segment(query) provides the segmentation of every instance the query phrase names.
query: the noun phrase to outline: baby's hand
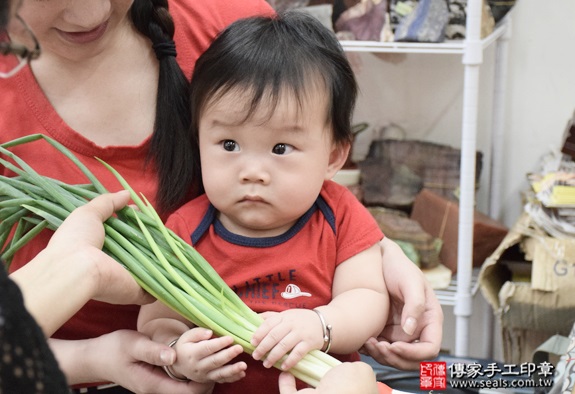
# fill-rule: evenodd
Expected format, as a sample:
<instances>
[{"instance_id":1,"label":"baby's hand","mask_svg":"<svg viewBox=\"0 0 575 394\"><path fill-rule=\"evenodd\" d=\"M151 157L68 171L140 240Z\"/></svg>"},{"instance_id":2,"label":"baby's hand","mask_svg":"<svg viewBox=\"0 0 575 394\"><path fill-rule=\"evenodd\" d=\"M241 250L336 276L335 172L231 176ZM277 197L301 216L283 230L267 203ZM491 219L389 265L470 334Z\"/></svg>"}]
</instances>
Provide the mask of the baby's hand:
<instances>
[{"instance_id":1,"label":"baby's hand","mask_svg":"<svg viewBox=\"0 0 575 394\"><path fill-rule=\"evenodd\" d=\"M182 334L175 345L176 353L176 361L172 367L173 371L178 375L183 376L196 382L203 383L215 382L218 383L226 383L238 381L244 377L247 366L245 362L239 362L232 364L227 364L244 351L240 345L233 345L233 339L228 336L216 338L212 338L212 331L197 326Z\"/></svg>"},{"instance_id":2,"label":"baby's hand","mask_svg":"<svg viewBox=\"0 0 575 394\"><path fill-rule=\"evenodd\" d=\"M267 312L262 314L265 320L253 335L251 342L256 347L252 355L255 360L265 359L262 364L269 369L285 355L289 353L288 357L281 364L281 370L288 370L294 366L310 351L314 349L321 349L323 345L323 338L321 321L313 310L303 309L291 309L279 313L275 312Z\"/></svg>"}]
</instances>

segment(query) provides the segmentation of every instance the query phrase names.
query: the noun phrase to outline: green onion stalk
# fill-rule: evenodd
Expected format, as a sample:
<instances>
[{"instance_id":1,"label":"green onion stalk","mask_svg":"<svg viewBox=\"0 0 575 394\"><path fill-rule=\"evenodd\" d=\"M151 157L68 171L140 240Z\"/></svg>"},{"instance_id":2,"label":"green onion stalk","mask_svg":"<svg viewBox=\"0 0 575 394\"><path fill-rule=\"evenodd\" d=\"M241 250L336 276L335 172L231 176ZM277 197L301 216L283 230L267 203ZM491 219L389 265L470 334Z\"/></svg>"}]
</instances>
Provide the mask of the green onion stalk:
<instances>
[{"instance_id":1,"label":"green onion stalk","mask_svg":"<svg viewBox=\"0 0 575 394\"><path fill-rule=\"evenodd\" d=\"M255 348L250 342L254 332L264 319L248 307L198 252L165 226L157 213L146 198L137 194L114 168L98 159L130 193L133 201L138 208L125 207L104 223L105 232L104 251L121 264L130 272L141 287L194 324L212 330L217 336L230 336L250 355ZM66 148L52 138L39 134L35 134L0 144L0 165L16 173L14 177L0 176L0 247L1 255L8 265L17 251L44 229L56 230L73 210L99 195L108 192L98 179ZM8 149L13 147L41 139L45 140L81 170L88 180L87 184L71 185L39 174L23 160ZM318 350L312 350L290 371L293 375L315 388L323 375L340 361ZM274 365L279 368L285 356Z\"/></svg>"}]
</instances>

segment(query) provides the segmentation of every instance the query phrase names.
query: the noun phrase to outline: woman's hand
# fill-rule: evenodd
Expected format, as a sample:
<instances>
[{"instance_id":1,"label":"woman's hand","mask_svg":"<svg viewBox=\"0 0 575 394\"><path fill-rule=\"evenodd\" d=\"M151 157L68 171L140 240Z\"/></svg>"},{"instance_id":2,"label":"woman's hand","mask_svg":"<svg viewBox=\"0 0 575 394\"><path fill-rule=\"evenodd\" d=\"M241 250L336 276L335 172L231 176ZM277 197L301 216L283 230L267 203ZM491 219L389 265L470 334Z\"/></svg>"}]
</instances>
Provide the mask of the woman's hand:
<instances>
[{"instance_id":1,"label":"woman's hand","mask_svg":"<svg viewBox=\"0 0 575 394\"><path fill-rule=\"evenodd\" d=\"M73 384L93 382L114 382L131 391L138 393L171 394L202 394L209 393L211 388L207 389L203 384L192 382L181 382L174 380L167 375L161 366L166 365L172 365L176 358L175 350L164 344L154 342L145 335L131 330L118 330L97 338L78 341L66 341L50 339L49 343L56 356L58 362L68 379L69 384Z\"/></svg>"},{"instance_id":2,"label":"woman's hand","mask_svg":"<svg viewBox=\"0 0 575 394\"><path fill-rule=\"evenodd\" d=\"M130 198L128 190L99 196L86 204L74 210L62 224L52 237L46 249L54 259L59 258L62 264L67 264L67 269L72 269L81 263L85 264L90 271L92 290L90 298L105 302L116 304L142 304L151 302L155 300L141 288L125 268L101 250L104 243L105 233L102 223L112 216L114 212L126 206Z\"/></svg>"},{"instance_id":3,"label":"woman's hand","mask_svg":"<svg viewBox=\"0 0 575 394\"><path fill-rule=\"evenodd\" d=\"M90 299L119 304L142 304L154 301L153 297L140 288L129 272L122 266L102 251L105 234L103 224L115 211L125 206L129 200L129 192L121 192L102 195L73 211L54 234L46 248L27 264L10 275L19 286L23 294L26 307L42 328L47 337L51 335Z\"/></svg>"},{"instance_id":4,"label":"woman's hand","mask_svg":"<svg viewBox=\"0 0 575 394\"><path fill-rule=\"evenodd\" d=\"M439 353L442 337L443 312L432 288L425 278L421 270L410 261L396 243L385 238L381 243L383 250L383 271L391 301L391 308L387 324L382 333L376 338L371 338L364 346L362 352L371 356L380 363L401 369L418 369L420 361L434 359Z\"/></svg>"}]
</instances>

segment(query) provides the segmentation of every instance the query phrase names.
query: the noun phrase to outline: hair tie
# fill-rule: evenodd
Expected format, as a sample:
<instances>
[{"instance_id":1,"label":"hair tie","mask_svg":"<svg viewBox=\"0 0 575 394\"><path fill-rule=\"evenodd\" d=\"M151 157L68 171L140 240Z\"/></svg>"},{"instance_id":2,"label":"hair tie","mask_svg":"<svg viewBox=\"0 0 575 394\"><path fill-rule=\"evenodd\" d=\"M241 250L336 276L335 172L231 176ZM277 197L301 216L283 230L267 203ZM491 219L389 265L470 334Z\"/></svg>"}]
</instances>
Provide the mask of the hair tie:
<instances>
[{"instance_id":1,"label":"hair tie","mask_svg":"<svg viewBox=\"0 0 575 394\"><path fill-rule=\"evenodd\" d=\"M162 60L164 58L168 56L171 56L176 57L177 55L175 44L176 43L172 40L168 41L153 44L152 46L158 60Z\"/></svg>"}]
</instances>

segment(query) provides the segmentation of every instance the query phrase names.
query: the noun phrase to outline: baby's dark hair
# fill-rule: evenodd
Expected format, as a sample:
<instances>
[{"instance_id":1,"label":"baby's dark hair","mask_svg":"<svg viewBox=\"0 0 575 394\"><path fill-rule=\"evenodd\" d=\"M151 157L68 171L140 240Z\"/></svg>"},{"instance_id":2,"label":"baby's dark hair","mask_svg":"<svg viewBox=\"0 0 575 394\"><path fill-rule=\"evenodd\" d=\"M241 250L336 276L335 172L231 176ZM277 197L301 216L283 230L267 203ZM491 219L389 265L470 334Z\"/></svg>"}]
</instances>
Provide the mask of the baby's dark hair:
<instances>
[{"instance_id":1,"label":"baby's dark hair","mask_svg":"<svg viewBox=\"0 0 575 394\"><path fill-rule=\"evenodd\" d=\"M326 117L326 122L332 126L334 143L347 143L352 141L351 120L357 94L357 84L351 67L335 35L315 18L300 11L289 11L274 16L246 18L235 22L218 35L212 44L197 61L192 78L191 87L192 132L197 138L200 115L208 104L229 92L238 90L251 95L251 102L248 108L246 120L252 115L262 101L271 100L271 112L275 107L286 88L291 92L301 105L306 90L324 86L329 96Z\"/></svg>"}]
</instances>

